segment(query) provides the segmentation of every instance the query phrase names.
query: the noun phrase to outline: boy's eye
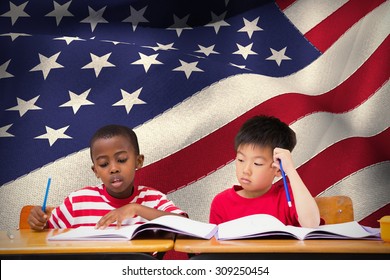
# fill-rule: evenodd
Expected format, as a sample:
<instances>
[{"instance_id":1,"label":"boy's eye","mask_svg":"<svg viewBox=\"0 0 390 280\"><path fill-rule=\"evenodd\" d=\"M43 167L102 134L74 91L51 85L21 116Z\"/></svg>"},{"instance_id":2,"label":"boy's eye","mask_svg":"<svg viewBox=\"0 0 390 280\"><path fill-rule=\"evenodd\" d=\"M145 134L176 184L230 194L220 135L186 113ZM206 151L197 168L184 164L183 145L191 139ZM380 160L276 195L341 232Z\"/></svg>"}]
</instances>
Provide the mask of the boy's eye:
<instances>
[{"instance_id":1,"label":"boy's eye","mask_svg":"<svg viewBox=\"0 0 390 280\"><path fill-rule=\"evenodd\" d=\"M260 163L256 163L255 161L254 165L257 166L262 166L264 164Z\"/></svg>"},{"instance_id":2,"label":"boy's eye","mask_svg":"<svg viewBox=\"0 0 390 280\"><path fill-rule=\"evenodd\" d=\"M98 164L101 168L104 168L108 166L108 163L102 163Z\"/></svg>"},{"instance_id":3,"label":"boy's eye","mask_svg":"<svg viewBox=\"0 0 390 280\"><path fill-rule=\"evenodd\" d=\"M245 161L244 160L240 158L236 158L237 161L241 162Z\"/></svg>"},{"instance_id":4,"label":"boy's eye","mask_svg":"<svg viewBox=\"0 0 390 280\"><path fill-rule=\"evenodd\" d=\"M125 163L127 160L127 158L123 158L125 159L118 159L118 162L123 163Z\"/></svg>"}]
</instances>

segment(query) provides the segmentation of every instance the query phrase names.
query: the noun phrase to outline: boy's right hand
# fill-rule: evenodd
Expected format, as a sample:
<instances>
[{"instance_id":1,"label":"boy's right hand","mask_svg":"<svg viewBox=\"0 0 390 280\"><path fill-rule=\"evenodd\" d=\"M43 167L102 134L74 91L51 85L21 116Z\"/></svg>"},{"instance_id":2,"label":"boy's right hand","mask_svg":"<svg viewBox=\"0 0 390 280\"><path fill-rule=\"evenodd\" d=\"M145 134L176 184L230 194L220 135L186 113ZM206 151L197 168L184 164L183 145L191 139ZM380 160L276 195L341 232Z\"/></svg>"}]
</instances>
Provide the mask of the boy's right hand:
<instances>
[{"instance_id":1,"label":"boy's right hand","mask_svg":"<svg viewBox=\"0 0 390 280\"><path fill-rule=\"evenodd\" d=\"M34 206L31 210L29 215L28 218L28 223L33 230L41 231L47 228L47 224L48 216L45 212L42 211L42 207L40 206Z\"/></svg>"}]
</instances>

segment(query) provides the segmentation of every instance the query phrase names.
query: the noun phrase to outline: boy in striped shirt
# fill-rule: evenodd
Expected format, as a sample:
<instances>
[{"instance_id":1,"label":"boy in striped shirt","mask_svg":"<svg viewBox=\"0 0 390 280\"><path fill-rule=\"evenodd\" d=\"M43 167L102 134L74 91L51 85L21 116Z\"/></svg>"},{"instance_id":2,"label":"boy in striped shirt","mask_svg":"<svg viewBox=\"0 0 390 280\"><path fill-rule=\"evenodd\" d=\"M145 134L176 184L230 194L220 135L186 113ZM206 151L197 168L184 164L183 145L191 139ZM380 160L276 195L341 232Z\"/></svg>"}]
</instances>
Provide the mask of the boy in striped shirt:
<instances>
[{"instance_id":1,"label":"boy in striped shirt","mask_svg":"<svg viewBox=\"0 0 390 280\"><path fill-rule=\"evenodd\" d=\"M187 213L175 206L173 202L167 199L166 195L155 189L143 186L134 186L135 171L143 166L144 157L140 152L137 137L133 130L127 127L119 125L109 125L101 128L94 134L90 142L90 153L93 164L92 169L97 178L101 178L102 184L95 186L88 186L70 194L61 205L53 209L48 208L44 214L40 206L36 206L32 209L28 218L28 222L31 228L39 231L48 228L74 228L82 226L94 226L98 228L102 228L143 223L164 215L182 215L187 217Z\"/></svg>"}]
</instances>

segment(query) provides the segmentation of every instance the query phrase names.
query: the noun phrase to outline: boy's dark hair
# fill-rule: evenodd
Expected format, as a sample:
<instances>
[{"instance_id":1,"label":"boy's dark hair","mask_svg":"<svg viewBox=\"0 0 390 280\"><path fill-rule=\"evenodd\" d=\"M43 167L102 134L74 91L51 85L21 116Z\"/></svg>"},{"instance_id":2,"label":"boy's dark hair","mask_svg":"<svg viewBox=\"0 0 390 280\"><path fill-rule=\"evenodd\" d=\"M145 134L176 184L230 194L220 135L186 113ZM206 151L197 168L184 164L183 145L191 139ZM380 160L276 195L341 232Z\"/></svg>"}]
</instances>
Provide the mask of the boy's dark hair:
<instances>
[{"instance_id":1,"label":"boy's dark hair","mask_svg":"<svg viewBox=\"0 0 390 280\"><path fill-rule=\"evenodd\" d=\"M273 150L276 147L287 149L291 152L295 146L297 142L295 132L286 124L275 117L271 116L259 115L261 116L255 116L248 120L243 124L235 138L235 150L237 151L238 147L243 144L250 144L262 146L269 147Z\"/></svg>"},{"instance_id":2,"label":"boy's dark hair","mask_svg":"<svg viewBox=\"0 0 390 280\"><path fill-rule=\"evenodd\" d=\"M127 137L133 147L136 154L137 155L141 154L140 153L139 146L137 137L134 131L128 127L120 125L110 124L112 125L107 125L102 127L95 132L90 141L90 148L91 148L95 141L99 139L108 139L117 136L122 136ZM92 157L92 149L90 149L91 155L91 159Z\"/></svg>"}]
</instances>

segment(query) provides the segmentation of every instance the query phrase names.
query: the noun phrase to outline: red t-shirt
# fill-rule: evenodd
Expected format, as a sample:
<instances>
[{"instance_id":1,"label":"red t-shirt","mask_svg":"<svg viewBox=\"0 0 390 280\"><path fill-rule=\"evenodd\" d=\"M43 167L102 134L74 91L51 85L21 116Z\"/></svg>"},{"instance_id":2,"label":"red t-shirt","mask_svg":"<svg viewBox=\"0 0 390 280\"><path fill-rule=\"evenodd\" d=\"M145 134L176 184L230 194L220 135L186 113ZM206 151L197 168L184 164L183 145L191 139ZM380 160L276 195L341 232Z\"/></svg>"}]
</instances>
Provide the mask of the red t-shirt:
<instances>
[{"instance_id":1,"label":"red t-shirt","mask_svg":"<svg viewBox=\"0 0 390 280\"><path fill-rule=\"evenodd\" d=\"M245 198L236 193L243 188L237 185L216 195L211 204L209 222L211 223L218 224L245 216L256 214L268 214L277 218L286 225L300 226L290 186L289 190L292 202L292 207L288 206L287 200L283 184L274 184L268 192L261 196L256 198Z\"/></svg>"}]
</instances>

